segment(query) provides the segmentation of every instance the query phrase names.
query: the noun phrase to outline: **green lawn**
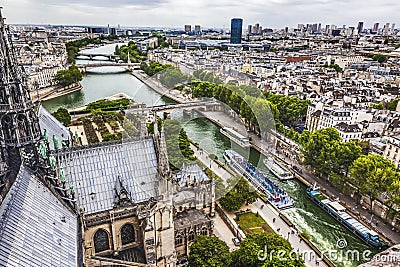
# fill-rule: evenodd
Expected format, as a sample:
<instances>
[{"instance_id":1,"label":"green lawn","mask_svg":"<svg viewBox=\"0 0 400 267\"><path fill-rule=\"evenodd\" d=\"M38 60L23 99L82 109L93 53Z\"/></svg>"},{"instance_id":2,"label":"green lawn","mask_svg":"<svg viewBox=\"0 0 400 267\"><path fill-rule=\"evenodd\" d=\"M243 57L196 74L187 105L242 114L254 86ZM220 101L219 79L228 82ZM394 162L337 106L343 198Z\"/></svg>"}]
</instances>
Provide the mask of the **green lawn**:
<instances>
[{"instance_id":1,"label":"green lawn","mask_svg":"<svg viewBox=\"0 0 400 267\"><path fill-rule=\"evenodd\" d=\"M247 230L249 230L253 233L256 233L269 232L273 233L273 231L261 216L257 216L257 214L251 212L247 212L236 216L235 220L246 235L251 233Z\"/></svg>"}]
</instances>

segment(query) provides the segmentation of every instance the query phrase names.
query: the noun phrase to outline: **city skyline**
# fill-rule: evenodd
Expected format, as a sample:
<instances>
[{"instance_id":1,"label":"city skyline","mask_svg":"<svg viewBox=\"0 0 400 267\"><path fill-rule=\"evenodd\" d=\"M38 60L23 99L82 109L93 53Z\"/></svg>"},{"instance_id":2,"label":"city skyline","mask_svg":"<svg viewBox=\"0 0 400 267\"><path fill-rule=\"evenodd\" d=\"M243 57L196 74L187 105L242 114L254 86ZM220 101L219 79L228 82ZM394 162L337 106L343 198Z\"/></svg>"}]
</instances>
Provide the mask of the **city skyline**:
<instances>
[{"instance_id":1,"label":"city skyline","mask_svg":"<svg viewBox=\"0 0 400 267\"><path fill-rule=\"evenodd\" d=\"M158 0L144 1L132 0L102 1L85 0L81 1L73 0L67 2L59 0L46 0L42 1L36 0L8 0L2 4L6 10L4 16L10 18L6 23L15 24L44 24L67 25L94 25L103 26L109 24L113 26L120 25L126 26L153 27L166 27L181 28L187 24L193 25L198 24L203 27L218 28L230 28L230 19L236 17L243 18L243 25L258 23L267 28L282 28L288 26L295 29L298 23L316 23L353 26L357 26L358 21L364 21L364 28L372 28L374 23L378 22L382 25L387 22L399 24L396 12L400 7L400 3L392 0L370 1L367 6L361 6L358 0L342 0L333 2L325 0L302 1L274 0L268 3L258 0L252 0L242 3L224 0L214 1L196 1L184 2L180 0ZM171 14L170 10L176 11Z\"/></svg>"}]
</instances>

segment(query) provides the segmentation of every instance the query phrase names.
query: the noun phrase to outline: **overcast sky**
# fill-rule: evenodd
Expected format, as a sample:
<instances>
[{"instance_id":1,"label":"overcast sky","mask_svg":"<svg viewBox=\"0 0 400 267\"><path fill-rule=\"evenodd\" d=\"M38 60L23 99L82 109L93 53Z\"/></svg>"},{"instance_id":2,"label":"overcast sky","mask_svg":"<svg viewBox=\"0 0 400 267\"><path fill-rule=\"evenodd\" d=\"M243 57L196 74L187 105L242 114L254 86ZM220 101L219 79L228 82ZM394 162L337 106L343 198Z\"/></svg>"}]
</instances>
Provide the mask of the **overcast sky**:
<instances>
[{"instance_id":1,"label":"overcast sky","mask_svg":"<svg viewBox=\"0 0 400 267\"><path fill-rule=\"evenodd\" d=\"M243 18L245 27L249 24L260 23L261 26L269 28L296 27L298 23L316 23L352 26L356 26L358 21L364 21L365 28L371 28L374 22L380 22L380 26L387 22L399 24L400 1L396 0L243 0L239 1L235 0L2 0L3 14L7 19L6 23L39 24L97 25L146 26L159 26L183 28L183 24L199 24L203 27L229 27L231 18L236 17Z\"/></svg>"}]
</instances>

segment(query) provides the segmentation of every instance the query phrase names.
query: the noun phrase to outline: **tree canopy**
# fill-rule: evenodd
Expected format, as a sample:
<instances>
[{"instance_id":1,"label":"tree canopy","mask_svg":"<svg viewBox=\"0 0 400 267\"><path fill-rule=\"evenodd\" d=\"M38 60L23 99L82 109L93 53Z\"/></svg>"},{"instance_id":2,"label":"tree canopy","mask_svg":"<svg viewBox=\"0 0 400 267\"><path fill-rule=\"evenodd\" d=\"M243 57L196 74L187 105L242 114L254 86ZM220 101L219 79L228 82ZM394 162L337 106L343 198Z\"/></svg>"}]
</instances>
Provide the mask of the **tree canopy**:
<instances>
[{"instance_id":1,"label":"tree canopy","mask_svg":"<svg viewBox=\"0 0 400 267\"><path fill-rule=\"evenodd\" d=\"M55 81L60 85L64 87L69 86L82 80L82 74L78 68L77 66L73 65L66 70L59 70L55 76Z\"/></svg>"},{"instance_id":2,"label":"tree canopy","mask_svg":"<svg viewBox=\"0 0 400 267\"><path fill-rule=\"evenodd\" d=\"M390 160L383 157L379 155L373 154L363 155L354 161L350 169L350 178L352 183L357 187L360 194L369 196L371 201L371 211L372 209L372 201L376 199L380 194L386 191L393 186L395 189L399 178L399 174L396 170L395 166ZM392 201L397 202L395 197L393 195Z\"/></svg>"},{"instance_id":3,"label":"tree canopy","mask_svg":"<svg viewBox=\"0 0 400 267\"><path fill-rule=\"evenodd\" d=\"M278 234L272 233L262 233L258 234L253 234L249 236L241 242L240 248L232 253L232 267L255 267L290 266L296 267L305 266L303 261L296 253L291 253L293 249L289 242Z\"/></svg>"},{"instance_id":4,"label":"tree canopy","mask_svg":"<svg viewBox=\"0 0 400 267\"><path fill-rule=\"evenodd\" d=\"M53 116L65 126L68 126L71 122L71 117L67 109L60 107L56 112L52 113Z\"/></svg>"},{"instance_id":5,"label":"tree canopy","mask_svg":"<svg viewBox=\"0 0 400 267\"><path fill-rule=\"evenodd\" d=\"M231 263L231 257L228 246L223 241L216 237L210 236L197 236L194 243L190 246L189 261L189 266L204 267L219 267L223 266L228 267Z\"/></svg>"},{"instance_id":6,"label":"tree canopy","mask_svg":"<svg viewBox=\"0 0 400 267\"><path fill-rule=\"evenodd\" d=\"M236 211L240 209L244 204L250 204L256 201L258 197L258 194L249 184L243 177L235 177L228 180L228 184L233 188L219 200L221 205L225 210L230 211Z\"/></svg>"},{"instance_id":7,"label":"tree canopy","mask_svg":"<svg viewBox=\"0 0 400 267\"><path fill-rule=\"evenodd\" d=\"M195 160L194 152L190 147L190 143L186 133L180 124L178 120L165 120L164 123L165 134L167 147L168 157L171 169L174 170L180 169L184 163L188 163Z\"/></svg>"}]
</instances>

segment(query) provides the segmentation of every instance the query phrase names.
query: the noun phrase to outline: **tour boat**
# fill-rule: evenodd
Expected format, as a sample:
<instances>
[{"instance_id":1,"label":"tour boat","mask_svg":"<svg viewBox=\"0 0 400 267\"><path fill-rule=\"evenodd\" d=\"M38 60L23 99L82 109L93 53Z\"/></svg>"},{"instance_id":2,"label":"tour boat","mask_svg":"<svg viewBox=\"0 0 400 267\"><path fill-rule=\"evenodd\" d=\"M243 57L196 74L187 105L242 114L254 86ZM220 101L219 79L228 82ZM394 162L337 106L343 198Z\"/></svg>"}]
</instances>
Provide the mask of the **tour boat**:
<instances>
[{"instance_id":1,"label":"tour boat","mask_svg":"<svg viewBox=\"0 0 400 267\"><path fill-rule=\"evenodd\" d=\"M247 148L252 147L248 138L242 135L236 131L232 128L226 127L224 127L220 129L220 132L236 143L240 146L244 148Z\"/></svg>"},{"instance_id":2,"label":"tour boat","mask_svg":"<svg viewBox=\"0 0 400 267\"><path fill-rule=\"evenodd\" d=\"M236 152L232 150L226 150L224 154L224 158L228 166L236 173L241 175L247 179L254 187L264 194L269 202L280 210L290 208L295 206L295 201L283 190L276 184L272 181L265 175L255 167L246 159Z\"/></svg>"},{"instance_id":3,"label":"tour boat","mask_svg":"<svg viewBox=\"0 0 400 267\"><path fill-rule=\"evenodd\" d=\"M270 157L263 160L264 165L268 168L268 170L281 180L289 180L294 178L294 176L291 171L290 171L282 165L277 162L273 157Z\"/></svg>"}]
</instances>

